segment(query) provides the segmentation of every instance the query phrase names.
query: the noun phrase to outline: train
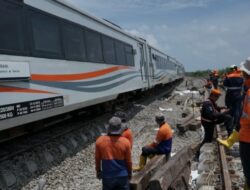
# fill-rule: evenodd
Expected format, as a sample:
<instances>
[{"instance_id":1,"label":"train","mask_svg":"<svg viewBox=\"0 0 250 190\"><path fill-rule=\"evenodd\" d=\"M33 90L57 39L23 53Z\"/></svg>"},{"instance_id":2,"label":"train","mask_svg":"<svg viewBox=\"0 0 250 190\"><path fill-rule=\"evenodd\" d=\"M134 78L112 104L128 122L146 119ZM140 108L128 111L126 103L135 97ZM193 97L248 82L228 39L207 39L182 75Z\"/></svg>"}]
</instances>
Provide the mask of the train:
<instances>
[{"instance_id":1,"label":"train","mask_svg":"<svg viewBox=\"0 0 250 190\"><path fill-rule=\"evenodd\" d=\"M120 95L132 92L149 90L158 85L164 85L183 78L185 71L184 66L174 58L149 44L146 40L131 34L111 22L96 17L63 0L0 0L0 131L48 118L98 104L114 100Z\"/></svg>"}]
</instances>

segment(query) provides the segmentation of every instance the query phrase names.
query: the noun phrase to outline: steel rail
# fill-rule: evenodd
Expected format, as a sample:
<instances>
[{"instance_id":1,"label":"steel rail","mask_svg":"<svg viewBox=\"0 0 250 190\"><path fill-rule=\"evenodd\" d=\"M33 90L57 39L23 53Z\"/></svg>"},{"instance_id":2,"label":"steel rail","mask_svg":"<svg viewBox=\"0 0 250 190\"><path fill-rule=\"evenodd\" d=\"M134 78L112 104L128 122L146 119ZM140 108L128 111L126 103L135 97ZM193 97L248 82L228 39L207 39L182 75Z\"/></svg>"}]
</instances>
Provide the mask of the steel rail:
<instances>
[{"instance_id":1,"label":"steel rail","mask_svg":"<svg viewBox=\"0 0 250 190\"><path fill-rule=\"evenodd\" d=\"M222 186L223 190L232 190L232 185L230 177L230 175L227 163L225 151L225 147L222 145L218 143L218 147L220 160L221 170L222 180L223 178ZM217 125L216 128L218 138L222 138L221 133L221 131L219 125Z\"/></svg>"}]
</instances>

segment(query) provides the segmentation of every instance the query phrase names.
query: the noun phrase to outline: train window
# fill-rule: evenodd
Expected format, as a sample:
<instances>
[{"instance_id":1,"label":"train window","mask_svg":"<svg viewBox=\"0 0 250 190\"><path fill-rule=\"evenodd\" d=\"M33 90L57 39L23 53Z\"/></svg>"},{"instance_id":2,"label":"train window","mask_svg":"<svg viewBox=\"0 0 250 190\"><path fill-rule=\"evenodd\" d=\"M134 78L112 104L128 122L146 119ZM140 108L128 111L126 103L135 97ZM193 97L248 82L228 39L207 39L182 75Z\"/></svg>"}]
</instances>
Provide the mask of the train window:
<instances>
[{"instance_id":1,"label":"train window","mask_svg":"<svg viewBox=\"0 0 250 190\"><path fill-rule=\"evenodd\" d=\"M165 58L164 59L164 69L167 69L167 62Z\"/></svg>"},{"instance_id":2,"label":"train window","mask_svg":"<svg viewBox=\"0 0 250 190\"><path fill-rule=\"evenodd\" d=\"M170 61L169 64L169 70L175 70L175 66L173 62Z\"/></svg>"},{"instance_id":3,"label":"train window","mask_svg":"<svg viewBox=\"0 0 250 190\"><path fill-rule=\"evenodd\" d=\"M103 62L102 46L101 43L101 35L93 31L88 30L84 33L86 34L86 39L87 53L88 61L93 62Z\"/></svg>"},{"instance_id":4,"label":"train window","mask_svg":"<svg viewBox=\"0 0 250 190\"><path fill-rule=\"evenodd\" d=\"M155 55L156 64L156 68L158 69L162 69L175 70L175 65L173 65L173 63L167 59L160 56Z\"/></svg>"},{"instance_id":5,"label":"train window","mask_svg":"<svg viewBox=\"0 0 250 190\"><path fill-rule=\"evenodd\" d=\"M117 58L117 65L126 65L126 60L124 48L124 44L123 43L119 41L115 41L116 56Z\"/></svg>"},{"instance_id":6,"label":"train window","mask_svg":"<svg viewBox=\"0 0 250 190\"><path fill-rule=\"evenodd\" d=\"M128 45L125 45L126 60L126 61L127 64L125 65L134 66L134 59L133 50L132 46Z\"/></svg>"},{"instance_id":7,"label":"train window","mask_svg":"<svg viewBox=\"0 0 250 190\"><path fill-rule=\"evenodd\" d=\"M166 68L166 69L171 70L171 64L172 63L168 62Z\"/></svg>"},{"instance_id":8,"label":"train window","mask_svg":"<svg viewBox=\"0 0 250 190\"><path fill-rule=\"evenodd\" d=\"M80 28L76 26L68 24L64 24L63 27L63 38L65 55L66 59L79 61L86 60L86 52L84 44L85 44L84 41L83 30Z\"/></svg>"},{"instance_id":9,"label":"train window","mask_svg":"<svg viewBox=\"0 0 250 190\"><path fill-rule=\"evenodd\" d=\"M61 47L59 23L57 19L56 19L51 16L46 15L33 11L32 10L30 15L31 23L31 28L33 36L33 46L32 53L36 56L41 56L45 57L58 58L62 57L62 52Z\"/></svg>"},{"instance_id":10,"label":"train window","mask_svg":"<svg viewBox=\"0 0 250 190\"><path fill-rule=\"evenodd\" d=\"M25 48L24 29L25 25L23 22L23 9L22 5L17 4L4 1L0 1L0 50L16 53L24 52Z\"/></svg>"},{"instance_id":11,"label":"train window","mask_svg":"<svg viewBox=\"0 0 250 190\"><path fill-rule=\"evenodd\" d=\"M111 64L115 64L116 61L115 56L115 51L114 40L106 36L102 36L103 48L104 59L106 63Z\"/></svg>"}]
</instances>

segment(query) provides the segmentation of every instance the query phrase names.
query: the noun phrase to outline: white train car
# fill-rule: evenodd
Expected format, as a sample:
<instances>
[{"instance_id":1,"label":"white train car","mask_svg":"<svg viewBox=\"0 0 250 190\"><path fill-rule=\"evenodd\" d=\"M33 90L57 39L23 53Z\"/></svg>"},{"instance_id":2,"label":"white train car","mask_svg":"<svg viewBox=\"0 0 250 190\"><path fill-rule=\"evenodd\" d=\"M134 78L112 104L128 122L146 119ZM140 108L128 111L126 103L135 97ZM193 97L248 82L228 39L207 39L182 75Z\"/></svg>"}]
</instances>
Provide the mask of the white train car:
<instances>
[{"instance_id":1,"label":"white train car","mask_svg":"<svg viewBox=\"0 0 250 190\"><path fill-rule=\"evenodd\" d=\"M177 63L174 59L162 52L150 46L149 47L149 51L151 56L150 61L152 64L152 78L154 86L160 84L166 84L174 81L178 79L180 77L178 76L177 75Z\"/></svg>"},{"instance_id":2,"label":"white train car","mask_svg":"<svg viewBox=\"0 0 250 190\"><path fill-rule=\"evenodd\" d=\"M161 83L165 84L181 77L178 73L177 62L172 64L170 57L156 49L148 46L145 40L138 38L127 33L118 27L104 20L99 19L72 6L61 0L0 0L0 131L74 110L116 99L120 93L121 94L137 90L145 90ZM168 65L162 67L162 64Z\"/></svg>"}]
</instances>

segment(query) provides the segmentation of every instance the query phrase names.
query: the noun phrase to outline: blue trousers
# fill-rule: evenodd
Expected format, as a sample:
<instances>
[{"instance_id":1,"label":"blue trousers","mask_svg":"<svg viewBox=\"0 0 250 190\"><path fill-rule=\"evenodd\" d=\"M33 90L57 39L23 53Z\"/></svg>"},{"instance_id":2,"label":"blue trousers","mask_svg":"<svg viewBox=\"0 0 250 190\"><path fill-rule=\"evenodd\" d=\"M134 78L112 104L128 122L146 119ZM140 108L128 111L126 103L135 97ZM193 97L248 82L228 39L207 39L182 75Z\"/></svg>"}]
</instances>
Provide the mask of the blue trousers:
<instances>
[{"instance_id":1,"label":"blue trousers","mask_svg":"<svg viewBox=\"0 0 250 190\"><path fill-rule=\"evenodd\" d=\"M157 148L149 147L146 146L142 148L142 156L145 156L146 157L150 155L153 155L162 154L158 151L160 150L155 149Z\"/></svg>"},{"instance_id":2,"label":"blue trousers","mask_svg":"<svg viewBox=\"0 0 250 190\"><path fill-rule=\"evenodd\" d=\"M129 179L127 175L126 177L122 177L110 178L103 178L102 181L103 186L102 190L128 190L130 189L129 184Z\"/></svg>"},{"instance_id":3,"label":"blue trousers","mask_svg":"<svg viewBox=\"0 0 250 190\"><path fill-rule=\"evenodd\" d=\"M237 127L239 123L241 113L242 105L242 98L240 94L238 94L226 93L225 102L226 106L230 109L230 114L234 119L234 126L236 126Z\"/></svg>"},{"instance_id":4,"label":"blue trousers","mask_svg":"<svg viewBox=\"0 0 250 190\"><path fill-rule=\"evenodd\" d=\"M205 135L204 133L204 138L199 147L196 153L196 158L198 158L200 154L200 149L205 143L209 143L212 142L213 138L214 131L216 124L219 124L224 122L224 124L227 130L228 134L229 137L233 130L233 119L229 114L225 114L218 118L218 119L215 123L211 123L202 121L201 123L204 129Z\"/></svg>"}]
</instances>

